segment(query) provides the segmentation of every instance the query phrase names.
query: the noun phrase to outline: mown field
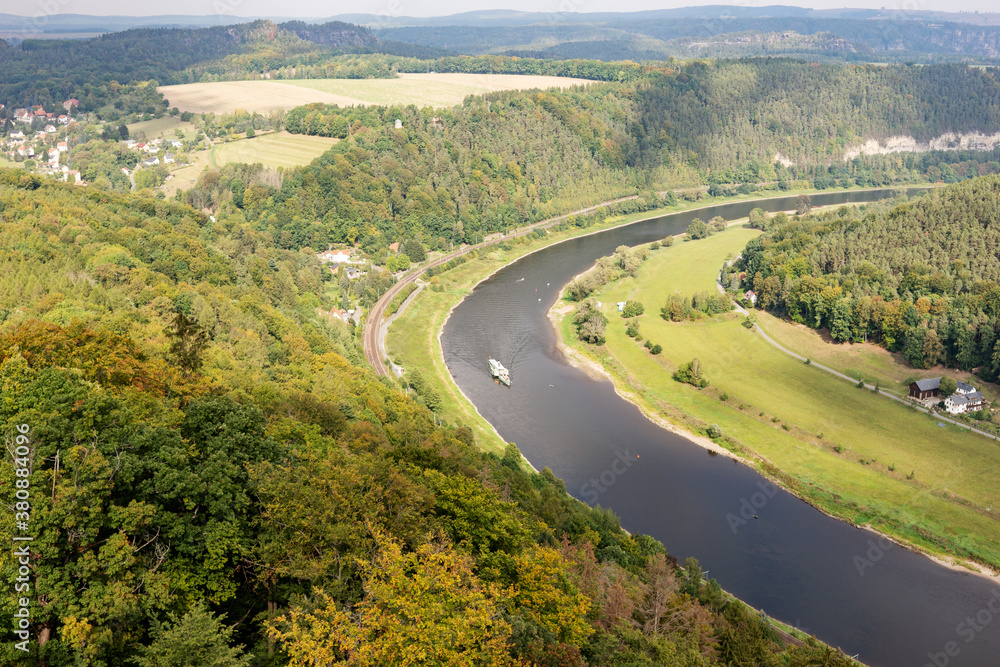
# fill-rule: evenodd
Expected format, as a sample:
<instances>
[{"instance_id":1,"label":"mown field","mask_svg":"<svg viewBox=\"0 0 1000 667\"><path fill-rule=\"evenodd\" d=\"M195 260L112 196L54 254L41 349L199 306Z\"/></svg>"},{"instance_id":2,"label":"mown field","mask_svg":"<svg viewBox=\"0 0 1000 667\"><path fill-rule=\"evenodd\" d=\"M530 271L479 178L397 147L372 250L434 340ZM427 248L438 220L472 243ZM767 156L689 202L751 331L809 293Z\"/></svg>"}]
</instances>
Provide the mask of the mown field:
<instances>
[{"instance_id":1,"label":"mown field","mask_svg":"<svg viewBox=\"0 0 1000 667\"><path fill-rule=\"evenodd\" d=\"M996 385L986 383L967 372L938 365L929 369L916 369L908 365L900 354L890 352L872 343L848 344L834 344L829 341L826 333L782 319L763 311L757 311L758 323L766 333L789 350L853 377L860 377L870 384L879 381L880 388L900 396L907 396L910 378L927 378L947 375L959 381L967 382L975 386L992 401L1000 398Z\"/></svg>"},{"instance_id":2,"label":"mown field","mask_svg":"<svg viewBox=\"0 0 1000 667\"><path fill-rule=\"evenodd\" d=\"M240 109L251 112L265 113L279 109L288 109L314 102L345 106L377 104L381 105L402 104L441 108L460 104L466 96L501 90L562 87L592 83L586 80L560 77L478 74L404 74L396 79L340 79L240 81L186 84L158 87L172 106L185 112L225 114Z\"/></svg>"},{"instance_id":3,"label":"mown field","mask_svg":"<svg viewBox=\"0 0 1000 667\"><path fill-rule=\"evenodd\" d=\"M220 167L227 163L261 163L268 167L291 167L305 165L321 155L339 140L334 138L300 135L295 135L283 131L279 132L215 145L211 149L211 160L214 166Z\"/></svg>"},{"instance_id":4,"label":"mown field","mask_svg":"<svg viewBox=\"0 0 1000 667\"><path fill-rule=\"evenodd\" d=\"M610 370L619 384L637 394L652 410L688 426L717 424L724 433L789 475L785 481L794 491L825 509L857 523L867 523L936 552L970 554L1000 565L1000 518L991 508L1000 508L1000 449L995 442L952 426L940 427L934 418L835 378L783 354L743 325L743 317L734 313L693 322L671 323L660 317L659 311L669 294L714 289L715 276L725 257L737 254L758 231L733 227L724 233L654 252L635 278L627 278L593 296L605 305L609 321L606 346L594 349L575 342L568 317L562 321L562 333L575 349L583 350ZM654 358L643 346L625 335L625 324L613 303L635 298L645 305L646 313L639 317L641 336L663 346L663 352ZM671 379L673 370L697 356L712 384L701 391Z\"/></svg>"},{"instance_id":5,"label":"mown field","mask_svg":"<svg viewBox=\"0 0 1000 667\"><path fill-rule=\"evenodd\" d=\"M129 136L134 139L140 136L148 139L152 139L165 136L173 138L176 130L180 130L187 135L195 132L195 127L191 122L182 122L178 116L165 116L160 118L128 124Z\"/></svg>"}]
</instances>

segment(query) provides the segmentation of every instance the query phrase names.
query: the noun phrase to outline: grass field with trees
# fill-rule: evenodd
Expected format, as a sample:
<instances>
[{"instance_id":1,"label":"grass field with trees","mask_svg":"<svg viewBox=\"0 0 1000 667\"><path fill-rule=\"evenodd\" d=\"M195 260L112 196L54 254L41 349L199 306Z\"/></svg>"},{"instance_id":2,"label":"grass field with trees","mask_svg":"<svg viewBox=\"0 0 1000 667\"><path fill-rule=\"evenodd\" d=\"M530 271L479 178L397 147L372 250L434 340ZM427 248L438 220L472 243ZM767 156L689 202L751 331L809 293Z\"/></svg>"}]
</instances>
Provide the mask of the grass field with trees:
<instances>
[{"instance_id":1,"label":"grass field with trees","mask_svg":"<svg viewBox=\"0 0 1000 667\"><path fill-rule=\"evenodd\" d=\"M952 426L940 427L935 419L838 379L785 355L744 326L743 317L735 313L680 322L668 322L658 312L669 296L677 293L687 296L714 287L716 274L726 257L736 255L758 231L734 227L726 232L653 252L635 278L627 277L593 295L604 307L608 322L605 346L595 347L575 342L571 316L562 321L561 334L570 345L604 366L619 385L652 412L696 432L706 433L712 423L721 428L719 442L753 459L764 472L775 475L792 491L829 512L856 523L867 524L935 553L970 557L996 566L1000 561L998 516L989 509L1000 504L1000 455L995 442ZM671 374L697 357L711 385L701 390L673 379ZM646 304L645 314L631 320L638 325L638 339L626 335L627 324L612 304L633 299ZM653 357L640 341L663 345L662 353Z\"/></svg>"}]
</instances>

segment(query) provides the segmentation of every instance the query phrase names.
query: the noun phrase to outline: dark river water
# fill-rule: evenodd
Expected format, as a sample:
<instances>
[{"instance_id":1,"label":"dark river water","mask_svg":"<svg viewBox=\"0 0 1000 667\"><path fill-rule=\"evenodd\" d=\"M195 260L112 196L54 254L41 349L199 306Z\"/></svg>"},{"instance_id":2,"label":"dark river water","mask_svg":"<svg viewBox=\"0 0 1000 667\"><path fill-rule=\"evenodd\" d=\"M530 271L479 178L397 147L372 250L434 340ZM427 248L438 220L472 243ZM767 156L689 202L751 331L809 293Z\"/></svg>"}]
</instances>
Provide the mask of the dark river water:
<instances>
[{"instance_id":1,"label":"dark river water","mask_svg":"<svg viewBox=\"0 0 1000 667\"><path fill-rule=\"evenodd\" d=\"M825 515L790 494L774 489L753 470L728 458L711 454L684 438L656 426L614 392L611 382L594 380L568 364L556 347L556 336L546 316L563 285L619 246L644 244L684 231L693 217L743 218L755 205L770 211L794 209L794 197L756 202L734 203L655 219L561 243L522 258L479 285L457 308L445 325L441 339L446 362L458 385L507 442L515 442L535 468L550 467L576 498L614 510L627 530L655 536L680 560L693 555L725 589L774 617L793 624L873 666L993 667L1000 664L1000 587L976 576L946 569L919 555ZM881 191L813 195L813 205L868 201L885 195ZM486 363L491 354L509 367L513 386L508 389L492 381Z\"/></svg>"}]
</instances>

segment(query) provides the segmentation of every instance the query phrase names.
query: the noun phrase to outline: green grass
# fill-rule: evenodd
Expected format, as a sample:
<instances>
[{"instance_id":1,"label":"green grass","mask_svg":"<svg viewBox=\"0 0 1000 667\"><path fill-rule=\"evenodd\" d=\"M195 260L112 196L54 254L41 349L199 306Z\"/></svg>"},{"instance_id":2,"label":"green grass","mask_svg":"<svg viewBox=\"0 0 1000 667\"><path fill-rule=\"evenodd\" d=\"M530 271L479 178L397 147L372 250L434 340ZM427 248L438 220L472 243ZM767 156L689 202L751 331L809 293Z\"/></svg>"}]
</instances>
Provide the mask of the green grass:
<instances>
[{"instance_id":1,"label":"green grass","mask_svg":"<svg viewBox=\"0 0 1000 667\"><path fill-rule=\"evenodd\" d=\"M386 344L389 356L408 370L420 370L421 374L437 391L444 401L441 417L447 421L464 423L475 431L480 447L500 453L505 445L488 422L480 416L473 405L460 392L446 369L437 336L450 310L479 282L498 268L534 250L568 239L623 225L672 213L702 208L723 202L753 199L753 195L740 195L732 198L704 197L696 202L680 199L676 205L650 211L609 217L601 225L550 232L545 238L514 246L511 251L501 252L490 250L482 257L470 261L436 277L444 292L423 289L398 316L387 333ZM786 196L794 193L763 193L771 196ZM732 251L737 252L743 247L734 242ZM711 289L710 280L698 289ZM735 240L739 232L726 232L735 234L731 238Z\"/></svg>"},{"instance_id":2,"label":"green grass","mask_svg":"<svg viewBox=\"0 0 1000 667\"><path fill-rule=\"evenodd\" d=\"M872 343L849 344L832 344L823 332L776 317L766 312L758 311L758 322L768 335L788 349L812 360L853 377L861 376L869 385L878 380L880 388L900 396L908 396L908 379L912 377L920 378L946 375L975 386L992 401L1000 399L1000 392L996 385L986 383L967 372L941 366L928 369L917 369L907 364L900 354L890 352Z\"/></svg>"},{"instance_id":3,"label":"green grass","mask_svg":"<svg viewBox=\"0 0 1000 667\"><path fill-rule=\"evenodd\" d=\"M22 168L24 164L13 161L9 159L4 155L0 155L0 167L5 168Z\"/></svg>"},{"instance_id":4,"label":"green grass","mask_svg":"<svg viewBox=\"0 0 1000 667\"><path fill-rule=\"evenodd\" d=\"M565 340L609 368L618 383L634 392L647 408L693 430L717 423L723 432L785 474L778 476L797 493L830 512L858 523L867 523L938 553L950 552L1000 565L1000 524L991 506L1000 510L1000 449L996 442L953 427L939 428L935 419L840 380L783 354L743 325L741 316L734 314L681 323L666 322L658 313L667 296L677 290L686 295L713 288L716 274L727 254L739 252L756 231L734 228L704 240L682 243L653 253L635 278L627 278L594 295L602 303L609 319L607 345L592 349L573 340L567 317L560 327ZM639 318L641 336L664 346L663 353L655 357L625 334L625 324L613 303L633 298L645 303L645 314ZM698 356L712 385L700 391L671 379L672 370Z\"/></svg>"},{"instance_id":5,"label":"green grass","mask_svg":"<svg viewBox=\"0 0 1000 667\"><path fill-rule=\"evenodd\" d=\"M215 145L211 150L211 160L213 164L220 167L229 162L254 164L259 162L271 168L303 166L322 154L338 141L337 139L302 135L294 135L283 131L281 132Z\"/></svg>"},{"instance_id":6,"label":"green grass","mask_svg":"<svg viewBox=\"0 0 1000 667\"><path fill-rule=\"evenodd\" d=\"M193 124L189 122L182 122L178 116L163 116L165 117L133 123L127 125L130 137L134 138L141 133L148 139L152 139L165 136L171 138L175 136L174 132L179 129L186 134L193 132L195 128Z\"/></svg>"}]
</instances>

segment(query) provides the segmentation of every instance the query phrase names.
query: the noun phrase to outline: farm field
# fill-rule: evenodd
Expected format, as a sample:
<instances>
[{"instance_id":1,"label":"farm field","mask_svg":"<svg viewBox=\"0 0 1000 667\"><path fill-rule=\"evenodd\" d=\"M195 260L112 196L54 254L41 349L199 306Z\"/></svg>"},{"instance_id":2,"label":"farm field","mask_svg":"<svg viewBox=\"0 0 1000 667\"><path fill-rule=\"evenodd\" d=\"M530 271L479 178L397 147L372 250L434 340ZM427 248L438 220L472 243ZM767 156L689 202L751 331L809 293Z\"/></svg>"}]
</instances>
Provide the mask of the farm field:
<instances>
[{"instance_id":1,"label":"farm field","mask_svg":"<svg viewBox=\"0 0 1000 667\"><path fill-rule=\"evenodd\" d=\"M623 390L634 393L649 411L692 426L717 424L723 433L785 473L783 481L808 500L837 515L887 531L933 551L970 552L995 564L1000 562L1000 518L990 508L1000 505L1000 451L995 442L952 426L940 427L935 419L840 380L783 354L745 326L737 313L677 324L663 320L658 311L670 293L690 294L714 286L715 275L728 253L736 254L759 231L733 228L704 240L682 243L653 253L634 278L626 278L594 295L609 318L606 345L597 349L576 342L568 316L561 323L562 337L575 349L605 365ZM654 357L640 344L625 336L625 323L613 304L630 299L641 301L647 310L640 318L640 336L663 346L663 353ZM697 356L712 384L703 391L672 380L672 371Z\"/></svg>"},{"instance_id":2,"label":"farm field","mask_svg":"<svg viewBox=\"0 0 1000 667\"><path fill-rule=\"evenodd\" d=\"M168 198L173 197L178 190L187 190L194 186L199 176L210 164L210 150L203 150L190 153L191 165L171 170L170 174L173 177L160 187Z\"/></svg>"},{"instance_id":3,"label":"farm field","mask_svg":"<svg viewBox=\"0 0 1000 667\"><path fill-rule=\"evenodd\" d=\"M181 121L179 117L175 116L163 116L165 117L134 123L127 125L130 138L136 138L140 134L148 139L152 139L165 136L173 137L175 130L181 130L186 135L191 133L196 129L192 123Z\"/></svg>"},{"instance_id":4,"label":"farm field","mask_svg":"<svg viewBox=\"0 0 1000 667\"><path fill-rule=\"evenodd\" d=\"M357 80L342 79L302 80L288 80L283 83L365 100L367 104L390 105L394 104L439 107L447 107L461 104L465 97L503 90L563 87L593 83L587 80L562 77L488 74L438 73L401 73L398 79L379 79Z\"/></svg>"},{"instance_id":5,"label":"farm field","mask_svg":"<svg viewBox=\"0 0 1000 667\"><path fill-rule=\"evenodd\" d=\"M285 167L283 168L305 165L321 155L339 140L335 138L295 135L282 131L252 138L215 145L210 149L211 153L210 159L214 167L220 167L227 163L234 162L253 164L258 162L272 168Z\"/></svg>"},{"instance_id":6,"label":"farm field","mask_svg":"<svg viewBox=\"0 0 1000 667\"><path fill-rule=\"evenodd\" d=\"M588 80L558 77L481 74L443 74L402 74L398 79L338 79L237 81L187 84L159 87L171 106L197 113L229 113L239 109L251 112L265 113L279 109L289 109L315 102L345 106L378 104L383 105L395 104L440 107L459 105L467 95L501 90L560 87L593 83Z\"/></svg>"}]
</instances>

